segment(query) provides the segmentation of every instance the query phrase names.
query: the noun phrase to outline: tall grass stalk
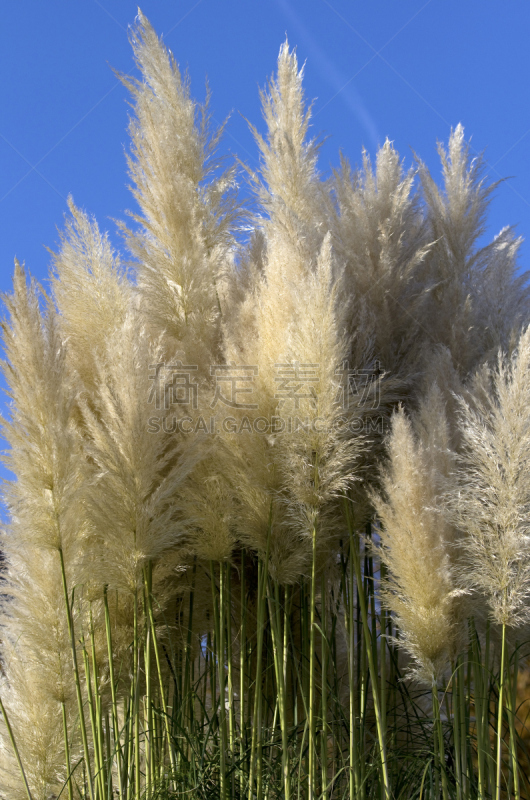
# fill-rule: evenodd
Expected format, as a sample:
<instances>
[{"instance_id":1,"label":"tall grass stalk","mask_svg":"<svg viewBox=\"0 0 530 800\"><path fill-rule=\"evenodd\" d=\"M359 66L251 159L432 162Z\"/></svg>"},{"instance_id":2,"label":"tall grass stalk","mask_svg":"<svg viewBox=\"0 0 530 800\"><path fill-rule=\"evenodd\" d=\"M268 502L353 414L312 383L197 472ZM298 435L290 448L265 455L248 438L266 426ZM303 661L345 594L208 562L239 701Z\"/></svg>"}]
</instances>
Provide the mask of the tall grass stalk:
<instances>
[{"instance_id":1,"label":"tall grass stalk","mask_svg":"<svg viewBox=\"0 0 530 800\"><path fill-rule=\"evenodd\" d=\"M220 578L219 583L219 593L217 589L214 562L210 562L210 571L214 620L214 651L217 662L217 673L219 677L219 724L220 740L219 744L220 762L220 772L219 779L221 800L226 800L227 796L226 769L226 760L228 740L226 726L226 699L225 676L225 619L224 566L221 561L219 565Z\"/></svg>"},{"instance_id":2,"label":"tall grass stalk","mask_svg":"<svg viewBox=\"0 0 530 800\"><path fill-rule=\"evenodd\" d=\"M59 553L63 593L67 618L70 641L72 659L72 663L78 710L80 727L82 739L85 766L90 800L95 800L87 733L85 721L84 709L77 655L77 650L72 612L73 600L73 591L72 594L72 606L70 605L63 552L62 548L59 548Z\"/></svg>"},{"instance_id":3,"label":"tall grass stalk","mask_svg":"<svg viewBox=\"0 0 530 800\"><path fill-rule=\"evenodd\" d=\"M95 636L92 609L92 604L89 603L89 630L92 667L90 667L90 657L85 647L83 638L83 648L89 703L93 728L93 740L97 756L96 760L101 796L105 796L107 784L105 757L105 744L103 736L102 698L100 690L97 659L96 655Z\"/></svg>"},{"instance_id":4,"label":"tall grass stalk","mask_svg":"<svg viewBox=\"0 0 530 800\"><path fill-rule=\"evenodd\" d=\"M248 705L245 701L248 683L247 680L247 660L248 650L246 621L247 617L246 611L247 593L245 574L246 568L246 553L243 547L241 553L240 596L240 640L239 644L240 656L239 667L240 673L239 696L239 757L240 761L239 786L240 796L243 797L244 790L246 781L248 777L246 767L245 748L247 740L248 730L246 715L245 713Z\"/></svg>"},{"instance_id":5,"label":"tall grass stalk","mask_svg":"<svg viewBox=\"0 0 530 800\"><path fill-rule=\"evenodd\" d=\"M227 679L229 738L229 747L231 763L231 796L235 794L236 773L234 768L236 757L235 705L233 658L232 646L233 648L232 617L232 580L231 582L232 571L231 564L229 563L225 566L226 572L226 583L225 587L226 599L226 625Z\"/></svg>"},{"instance_id":6,"label":"tall grass stalk","mask_svg":"<svg viewBox=\"0 0 530 800\"><path fill-rule=\"evenodd\" d=\"M520 800L520 780L519 773L520 769L518 761L518 747L519 743L516 728L515 721L517 710L517 685L516 683L519 670L519 648L516 643L514 655L514 662L513 671L510 663L508 675L509 680L507 710L509 721L510 749L511 767L511 773L513 780L513 784L515 800Z\"/></svg>"},{"instance_id":7,"label":"tall grass stalk","mask_svg":"<svg viewBox=\"0 0 530 800\"><path fill-rule=\"evenodd\" d=\"M374 654L372 638L369 625L365 591L363 589L363 578L358 550L354 541L355 533L349 504L347 500L344 501L345 515L349 533L350 551L356 578L363 633L365 644L365 650L368 662L372 686L373 698L379 748L380 762L385 800L390 800L391 794L383 720L382 717L379 690L379 673Z\"/></svg>"},{"instance_id":8,"label":"tall grass stalk","mask_svg":"<svg viewBox=\"0 0 530 800\"><path fill-rule=\"evenodd\" d=\"M285 669L287 662L287 654L285 650L285 640L281 628L280 616L281 610L278 584L269 580L267 588L267 596L272 638L276 684L278 696L278 706L281 732L282 752L282 770L285 796L286 800L290 800L289 752L288 743L287 715L286 702Z\"/></svg>"},{"instance_id":9,"label":"tall grass stalk","mask_svg":"<svg viewBox=\"0 0 530 800\"><path fill-rule=\"evenodd\" d=\"M0 695L0 708L8 733L12 748L16 758L28 800L33 800L32 796L23 765L12 728L4 705Z\"/></svg>"},{"instance_id":10,"label":"tall grass stalk","mask_svg":"<svg viewBox=\"0 0 530 800\"><path fill-rule=\"evenodd\" d=\"M114 654L112 640L112 634L111 621L108 600L108 587L104 586L104 598L105 629L109 672L109 679L111 695L112 730L116 761L116 769L118 781L118 790L120 797L123 800L123 754L121 740L121 733L119 725L119 717L118 702L116 690L116 680L114 670Z\"/></svg>"},{"instance_id":11,"label":"tall grass stalk","mask_svg":"<svg viewBox=\"0 0 530 800\"><path fill-rule=\"evenodd\" d=\"M175 750L171 733L168 703L166 700L166 690L169 694L170 688L166 688L163 677L161 666L160 650L157 639L155 626L150 588L148 588L147 595L147 602L148 618L152 639L158 678L159 694L165 733L165 745L160 749L164 755L166 747L169 753L170 765L174 775L176 773L177 767ZM148 572L146 578L147 587L151 587L151 579ZM164 763L162 758L161 768ZM152 569L150 564L148 570Z\"/></svg>"},{"instance_id":12,"label":"tall grass stalk","mask_svg":"<svg viewBox=\"0 0 530 800\"><path fill-rule=\"evenodd\" d=\"M502 624L501 649L501 657L499 679L498 708L497 717L496 745L497 749L496 756L496 800L501 800L502 790L501 782L502 776L502 761L503 725L504 699L505 678L506 636L506 625Z\"/></svg>"},{"instance_id":13,"label":"tall grass stalk","mask_svg":"<svg viewBox=\"0 0 530 800\"><path fill-rule=\"evenodd\" d=\"M61 705L62 720L63 724L65 755L65 763L67 776L68 796L69 800L73 800L73 787L71 777L71 766L70 749L68 735L68 728L65 704L64 701Z\"/></svg>"},{"instance_id":14,"label":"tall grass stalk","mask_svg":"<svg viewBox=\"0 0 530 800\"><path fill-rule=\"evenodd\" d=\"M438 786L439 775L441 776L442 792L443 800L448 800L448 792L445 759L445 747L438 694L438 687L436 681L433 681L432 690L433 720L433 739L435 758L435 774L436 786Z\"/></svg>"},{"instance_id":15,"label":"tall grass stalk","mask_svg":"<svg viewBox=\"0 0 530 800\"><path fill-rule=\"evenodd\" d=\"M152 709L153 705L151 662L151 647L152 637L150 625L146 623L145 630L144 655L145 687L144 706L144 723L145 729L144 733L145 745L145 790L148 797L152 792L152 787L154 775L154 761L153 742L154 730ZM144 585L144 616L147 623L149 622L148 603L148 596L151 592L150 579L148 577Z\"/></svg>"},{"instance_id":16,"label":"tall grass stalk","mask_svg":"<svg viewBox=\"0 0 530 800\"><path fill-rule=\"evenodd\" d=\"M138 591L135 590L133 601L133 651L132 653L133 661L131 703L131 713L133 730L134 770L134 800L139 800L141 789L141 764L140 747L141 731L140 708L140 653Z\"/></svg>"},{"instance_id":17,"label":"tall grass stalk","mask_svg":"<svg viewBox=\"0 0 530 800\"><path fill-rule=\"evenodd\" d=\"M262 674L262 661L265 615L265 604L268 575L268 563L271 533L272 517L272 506L271 504L267 540L267 546L264 560L258 559L257 616L256 668L254 679L254 707L252 721L252 732L250 752L250 769L248 791L248 800L252 800L254 788L254 780L256 780L256 794L257 800L261 800L262 758Z\"/></svg>"},{"instance_id":18,"label":"tall grass stalk","mask_svg":"<svg viewBox=\"0 0 530 800\"><path fill-rule=\"evenodd\" d=\"M310 632L309 647L309 753L308 780L308 800L315 800L316 794L316 755L317 751L316 742L316 706L315 670L316 648L315 644L316 624L316 578L317 528L314 524L312 534L312 555L310 597L310 617L309 628Z\"/></svg>"},{"instance_id":19,"label":"tall grass stalk","mask_svg":"<svg viewBox=\"0 0 530 800\"><path fill-rule=\"evenodd\" d=\"M327 600L327 583L324 572L321 579L321 624L320 628L321 640L321 675L322 679L321 690L321 718L322 722L321 733L321 772L322 800L328 800L328 649L327 612L326 608Z\"/></svg>"},{"instance_id":20,"label":"tall grass stalk","mask_svg":"<svg viewBox=\"0 0 530 800\"><path fill-rule=\"evenodd\" d=\"M354 577L354 571L352 567L352 553L350 548L348 553L350 568L347 573L343 550L341 543L341 571L342 591L345 607L345 616L347 637L348 653L349 721L349 735L348 739L349 749L349 789L350 797L358 796L363 798L364 786L359 769L361 761L359 754L357 739L357 716L356 701L358 684L355 674L355 659L354 594L355 590Z\"/></svg>"}]
</instances>

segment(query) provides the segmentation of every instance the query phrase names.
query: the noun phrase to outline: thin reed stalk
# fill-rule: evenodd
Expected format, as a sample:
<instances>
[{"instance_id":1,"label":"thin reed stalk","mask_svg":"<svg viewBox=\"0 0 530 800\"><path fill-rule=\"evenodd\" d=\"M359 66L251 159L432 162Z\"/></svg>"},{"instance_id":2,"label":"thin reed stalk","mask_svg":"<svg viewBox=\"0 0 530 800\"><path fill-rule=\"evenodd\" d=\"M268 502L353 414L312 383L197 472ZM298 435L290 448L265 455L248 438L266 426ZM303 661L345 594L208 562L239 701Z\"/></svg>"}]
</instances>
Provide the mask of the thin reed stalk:
<instances>
[{"instance_id":1,"label":"thin reed stalk","mask_svg":"<svg viewBox=\"0 0 530 800\"><path fill-rule=\"evenodd\" d=\"M326 605L327 601L327 583L324 572L321 578L321 624L320 628L321 638L321 674L322 678L321 699L321 718L322 722L321 733L321 772L322 800L328 800L328 654L327 621Z\"/></svg>"},{"instance_id":2,"label":"thin reed stalk","mask_svg":"<svg viewBox=\"0 0 530 800\"><path fill-rule=\"evenodd\" d=\"M502 792L501 780L502 778L502 754L503 732L504 693L505 683L505 671L506 667L505 663L506 653L506 625L502 623L501 653L499 680L498 707L497 716L496 747L496 800L501 800Z\"/></svg>"},{"instance_id":3,"label":"thin reed stalk","mask_svg":"<svg viewBox=\"0 0 530 800\"><path fill-rule=\"evenodd\" d=\"M262 693L262 660L265 618L265 603L268 574L268 564L271 528L271 523L269 522L265 560L258 559L257 633L256 652L256 668L254 682L254 705L252 721L252 732L250 754L250 768L248 793L248 800L252 800L254 788L254 779L256 783L256 800L261 800L262 754L262 704L263 700ZM269 514L272 515L272 506Z\"/></svg>"},{"instance_id":4,"label":"thin reed stalk","mask_svg":"<svg viewBox=\"0 0 530 800\"><path fill-rule=\"evenodd\" d=\"M445 747L438 694L438 688L437 683L433 680L432 691L433 719L433 739L435 759L435 784L438 788L438 783L441 777L442 792L443 800L448 800L448 793L447 778L445 762Z\"/></svg>"},{"instance_id":5,"label":"thin reed stalk","mask_svg":"<svg viewBox=\"0 0 530 800\"><path fill-rule=\"evenodd\" d=\"M245 748L247 740L247 725L246 712L247 704L245 701L247 689L247 657L248 653L247 632L246 621L247 623L246 604L247 600L246 581L245 573L246 569L246 555L245 548L242 548L241 555L240 605L241 611L240 634L240 659L239 668L240 672L239 699L239 734L240 784L239 783L240 796L243 797L244 790L247 774L245 752Z\"/></svg>"},{"instance_id":6,"label":"thin reed stalk","mask_svg":"<svg viewBox=\"0 0 530 800\"><path fill-rule=\"evenodd\" d=\"M284 790L286 800L290 800L291 791L289 769L289 755L286 699L286 676L287 658L285 632L285 627L282 635L281 622L280 592L278 584L270 579L267 586L267 596L273 648L274 663L281 735L282 765L282 771ZM288 624L287 617L283 624Z\"/></svg>"},{"instance_id":7,"label":"thin reed stalk","mask_svg":"<svg viewBox=\"0 0 530 800\"><path fill-rule=\"evenodd\" d=\"M517 680L519 668L519 649L516 645L514 656L514 664L513 671L510 664L508 672L508 693L507 710L509 722L510 746L511 770L515 800L520 800L520 785L518 755L518 739L515 722L517 711Z\"/></svg>"},{"instance_id":8,"label":"thin reed stalk","mask_svg":"<svg viewBox=\"0 0 530 800\"><path fill-rule=\"evenodd\" d=\"M6 726L13 751L15 755L20 772L28 799L29 800L33 800L22 762L11 725L4 705L0 695L0 709Z\"/></svg>"},{"instance_id":9,"label":"thin reed stalk","mask_svg":"<svg viewBox=\"0 0 530 800\"><path fill-rule=\"evenodd\" d=\"M316 654L315 638L316 630L316 580L317 528L314 524L312 534L312 552L310 598L310 615L309 628L310 632L309 643L309 745L308 782L308 800L316 800L316 755L317 751L316 742L316 727L317 723L316 714L315 662Z\"/></svg>"},{"instance_id":10,"label":"thin reed stalk","mask_svg":"<svg viewBox=\"0 0 530 800\"><path fill-rule=\"evenodd\" d=\"M108 587L104 586L104 593L105 633L106 633L107 653L109 669L109 678L111 694L111 709L112 717L114 749L116 756L116 767L118 778L118 789L120 797L123 798L123 756L119 723L118 703L116 689L116 682L114 670L114 659L112 639L112 632L110 614L108 602Z\"/></svg>"},{"instance_id":11,"label":"thin reed stalk","mask_svg":"<svg viewBox=\"0 0 530 800\"><path fill-rule=\"evenodd\" d=\"M139 626L138 591L136 589L133 599L133 663L132 686L132 700L130 712L132 717L133 737L134 761L134 800L139 800L141 791L141 764L140 745L141 731L140 708L140 671Z\"/></svg>"},{"instance_id":12,"label":"thin reed stalk","mask_svg":"<svg viewBox=\"0 0 530 800\"><path fill-rule=\"evenodd\" d=\"M68 592L63 552L61 546L58 550L60 561L63 593L65 604L70 641L72 660L80 727L82 739L87 780L90 800L95 800L88 741L84 712L84 706L81 688L79 669L78 664L74 625Z\"/></svg>"},{"instance_id":13,"label":"thin reed stalk","mask_svg":"<svg viewBox=\"0 0 530 800\"><path fill-rule=\"evenodd\" d=\"M353 562L355 573L365 646L365 650L368 662L372 685L373 698L379 748L380 762L385 800L390 800L391 793L385 740L379 693L379 674L375 661L366 603L366 593L363 589L363 579L358 552L355 546L353 523L348 503L345 499L344 504L350 540L350 551Z\"/></svg>"}]
</instances>

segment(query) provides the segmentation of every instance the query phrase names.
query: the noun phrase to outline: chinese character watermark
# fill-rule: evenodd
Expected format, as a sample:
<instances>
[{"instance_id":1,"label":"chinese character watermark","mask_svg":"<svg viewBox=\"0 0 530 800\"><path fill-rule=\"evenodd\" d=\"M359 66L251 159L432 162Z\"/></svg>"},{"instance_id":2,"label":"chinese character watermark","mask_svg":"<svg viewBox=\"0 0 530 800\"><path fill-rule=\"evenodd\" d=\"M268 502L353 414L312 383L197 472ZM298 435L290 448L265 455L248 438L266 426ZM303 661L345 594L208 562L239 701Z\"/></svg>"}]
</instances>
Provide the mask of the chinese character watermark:
<instances>
[{"instance_id":1,"label":"chinese character watermark","mask_svg":"<svg viewBox=\"0 0 530 800\"><path fill-rule=\"evenodd\" d=\"M194 409L198 409L198 386L196 381L192 379L192 373L198 370L197 365L184 365L179 360L174 364L166 365L163 361L149 366L149 370L154 370L154 374L149 374L149 380L153 382L148 397L148 404L155 402L155 408L167 410L171 405L183 405L190 406ZM164 372L169 374L168 378L161 376Z\"/></svg>"},{"instance_id":2,"label":"chinese character watermark","mask_svg":"<svg viewBox=\"0 0 530 800\"><path fill-rule=\"evenodd\" d=\"M345 361L335 369L335 374L338 378L336 385L337 389L335 403L345 409L349 408L354 398L356 405L368 407L374 410L380 407L380 384L379 377L383 373L377 360L372 369L349 368L349 362Z\"/></svg>"},{"instance_id":3,"label":"chinese character watermark","mask_svg":"<svg viewBox=\"0 0 530 800\"><path fill-rule=\"evenodd\" d=\"M289 364L274 364L279 376L274 378L277 385L274 398L279 400L278 409L282 408L288 399L294 402L295 411L300 409L300 400L309 400L311 407L317 408L317 387L320 382L319 374L320 364L300 364L297 360Z\"/></svg>"},{"instance_id":4,"label":"chinese character watermark","mask_svg":"<svg viewBox=\"0 0 530 800\"><path fill-rule=\"evenodd\" d=\"M308 424L313 432L321 432L330 427L345 427L353 433L376 432L384 422L383 417L370 417L370 412L380 407L380 377L383 373L377 361L372 368L351 368L347 361L336 367L328 385L324 385L320 364L297 362L274 364L275 372L274 385L270 385L268 399L276 399L276 415L270 419L261 416L241 418L212 416L207 419L189 416L190 411L199 409L199 391L198 366L184 364L178 360L170 365L163 362L150 365L148 404L154 403L156 409L167 412L172 406L184 407L186 415L152 417L149 421L150 432L161 430L166 433L178 432L182 434L200 433L211 435L221 432L242 434L250 432L271 435L308 430ZM213 379L209 388L210 410L222 406L236 410L259 411L259 404L251 401L259 371L258 365L210 365L210 375ZM302 403L306 400L313 412L318 409L319 392L334 392L334 411L328 420L310 415L304 423ZM357 410L356 419L351 418L350 409L353 405ZM341 408L346 413L339 417Z\"/></svg>"},{"instance_id":5,"label":"chinese character watermark","mask_svg":"<svg viewBox=\"0 0 530 800\"><path fill-rule=\"evenodd\" d=\"M210 374L214 377L216 382L214 397L210 405L213 410L219 402L223 405L236 409L258 409L258 403L243 402L237 400L238 395L248 395L253 393L253 387L248 385L253 383L255 378L258 374L258 366L219 365L210 367Z\"/></svg>"}]
</instances>

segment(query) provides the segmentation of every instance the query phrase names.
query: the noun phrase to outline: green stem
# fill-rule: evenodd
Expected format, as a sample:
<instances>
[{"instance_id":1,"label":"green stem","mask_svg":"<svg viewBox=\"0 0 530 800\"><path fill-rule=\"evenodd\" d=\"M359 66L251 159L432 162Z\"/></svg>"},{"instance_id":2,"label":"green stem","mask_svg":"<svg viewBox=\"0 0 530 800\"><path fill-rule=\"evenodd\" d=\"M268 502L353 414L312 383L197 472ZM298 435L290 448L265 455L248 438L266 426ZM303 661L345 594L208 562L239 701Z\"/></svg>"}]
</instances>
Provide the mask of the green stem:
<instances>
[{"instance_id":1,"label":"green stem","mask_svg":"<svg viewBox=\"0 0 530 800\"><path fill-rule=\"evenodd\" d=\"M83 634L82 642L83 646L83 654L85 674L85 680L87 693L89 714L92 733L92 739L94 747L94 760L96 773L95 776L95 792L96 796L102 792L101 780L102 774L101 766L99 757L98 734L97 736L96 715L94 705L94 699L90 679L90 668L88 654L86 648Z\"/></svg>"},{"instance_id":2,"label":"green stem","mask_svg":"<svg viewBox=\"0 0 530 800\"><path fill-rule=\"evenodd\" d=\"M225 566L223 562L219 562L220 581L219 600L219 616L218 621L219 643L218 656L219 672L220 694L220 721L221 743L221 791L220 796L221 800L225 800L228 796L228 788L226 778L226 756L228 749L228 739L226 705L226 626L226 589Z\"/></svg>"},{"instance_id":3,"label":"green stem","mask_svg":"<svg viewBox=\"0 0 530 800\"><path fill-rule=\"evenodd\" d=\"M90 799L94 800L94 789L92 781L91 769L87 734L84 713L84 708L79 673L73 620L68 593L65 568L64 557L62 547L58 550L60 558L61 573L63 589L63 593L66 609L70 643L72 655L72 661L79 717L88 786Z\"/></svg>"},{"instance_id":4,"label":"green stem","mask_svg":"<svg viewBox=\"0 0 530 800\"><path fill-rule=\"evenodd\" d=\"M232 759L234 759L235 753L235 714L234 691L234 680L232 654L232 614L231 599L232 595L231 578L231 565L227 563L226 570L226 635L227 669L228 700L229 712L229 749ZM232 796L234 795L235 785L235 772L232 770Z\"/></svg>"},{"instance_id":5,"label":"green stem","mask_svg":"<svg viewBox=\"0 0 530 800\"><path fill-rule=\"evenodd\" d=\"M133 734L134 740L134 780L135 800L140 800L141 781L140 758L140 719L139 696L139 647L138 624L138 593L136 589L134 596L133 627L133 700L131 712L133 716L133 720L134 730Z\"/></svg>"},{"instance_id":6,"label":"green stem","mask_svg":"<svg viewBox=\"0 0 530 800\"><path fill-rule=\"evenodd\" d=\"M480 652L480 645L474 621L471 619L470 626L474 696L475 720L477 743L478 792L479 800L484 800L486 777L485 766L486 752L485 741L489 741L488 727L484 723L484 704L486 703L485 680L484 674L487 669L487 660L485 665L481 663ZM465 730L461 733L465 735Z\"/></svg>"},{"instance_id":7,"label":"green stem","mask_svg":"<svg viewBox=\"0 0 530 800\"><path fill-rule=\"evenodd\" d=\"M245 680L246 658L247 647L246 634L246 593L245 570L245 550L242 548L241 555L241 622L240 645L240 690L239 711L240 747L239 752L241 765L240 776L240 796L243 796L245 781L245 772L244 753L246 733L245 708L246 683Z\"/></svg>"},{"instance_id":8,"label":"green stem","mask_svg":"<svg viewBox=\"0 0 530 800\"><path fill-rule=\"evenodd\" d=\"M8 718L8 716L0 695L0 710L3 716L11 743L19 768L24 785L28 800L33 800L20 756L12 728Z\"/></svg>"},{"instance_id":9,"label":"green stem","mask_svg":"<svg viewBox=\"0 0 530 800\"><path fill-rule=\"evenodd\" d=\"M391 800L391 794L387 763L387 758L384 734L384 727L382 718L378 687L378 673L375 665L372 644L372 638L369 626L365 594L363 590L363 583L359 555L353 541L354 537L353 522L349 505L345 499L346 520L347 519L350 538L350 550L352 554L356 577L363 630L365 641L365 647L372 684L373 699L377 730L385 800Z\"/></svg>"},{"instance_id":10,"label":"green stem","mask_svg":"<svg viewBox=\"0 0 530 800\"><path fill-rule=\"evenodd\" d=\"M326 595L327 584L324 572L321 579L321 647L322 681L321 702L322 716L321 749L322 771L322 800L328 800L327 782L327 777L328 757L327 753L328 741L328 728L327 721L328 713L327 702L328 680L328 643L326 637L327 634Z\"/></svg>"},{"instance_id":11,"label":"green stem","mask_svg":"<svg viewBox=\"0 0 530 800\"><path fill-rule=\"evenodd\" d=\"M493 797L496 779L495 770L495 745L493 745L493 753L490 738L490 700L492 689L492 672L490 672L490 655L491 633L491 624L489 618L486 623L486 630L484 654L484 661L485 669L483 672L484 677L483 714L484 746L487 746L486 761L488 768L489 790L491 796Z\"/></svg>"},{"instance_id":12,"label":"green stem","mask_svg":"<svg viewBox=\"0 0 530 800\"><path fill-rule=\"evenodd\" d=\"M223 564L219 561L220 571L220 587L218 596L216 585L214 563L210 560L210 571L212 598L214 613L214 628L219 681L219 704L220 766L220 800L227 800L226 771L226 760L227 738L226 731L225 664L224 641L224 595Z\"/></svg>"},{"instance_id":13,"label":"green stem","mask_svg":"<svg viewBox=\"0 0 530 800\"><path fill-rule=\"evenodd\" d=\"M505 661L506 626L503 622L502 627L501 660L499 686L498 715L497 725L496 782L496 796L497 800L501 800L502 752L502 731L503 711L504 695Z\"/></svg>"},{"instance_id":14,"label":"green stem","mask_svg":"<svg viewBox=\"0 0 530 800\"><path fill-rule=\"evenodd\" d=\"M61 703L64 741L65 749L65 756L67 780L68 792L69 800L73 800L73 789L70 771L70 751L68 737L68 732L66 710L66 705L64 699Z\"/></svg>"},{"instance_id":15,"label":"green stem","mask_svg":"<svg viewBox=\"0 0 530 800\"><path fill-rule=\"evenodd\" d=\"M274 581L274 595L267 585L267 597L269 605L269 615L271 626L275 672L277 689L277 700L279 711L282 745L282 768L285 800L290 800L290 787L288 763L288 748L285 681L284 668L284 653L280 622L280 608L279 587L277 581Z\"/></svg>"},{"instance_id":16,"label":"green stem","mask_svg":"<svg viewBox=\"0 0 530 800\"><path fill-rule=\"evenodd\" d=\"M258 560L258 587L257 620L256 671L254 686L254 714L252 722L252 733L250 757L250 770L248 790L248 800L253 800L253 786L255 777L257 772L257 800L261 800L261 783L262 735L261 725L262 703L262 659L264 628L265 600L267 581L269 552L272 527L272 503L271 503L265 560Z\"/></svg>"},{"instance_id":17,"label":"green stem","mask_svg":"<svg viewBox=\"0 0 530 800\"><path fill-rule=\"evenodd\" d=\"M316 594L316 547L317 533L315 524L312 531L312 557L311 580L310 607L310 650L309 673L309 755L308 796L309 800L315 800L316 794L316 726L315 703L315 616Z\"/></svg>"},{"instance_id":18,"label":"green stem","mask_svg":"<svg viewBox=\"0 0 530 800\"><path fill-rule=\"evenodd\" d=\"M517 735L515 723L516 706L517 698L516 694L517 690L518 666L518 649L516 649L513 677L509 669L508 709L510 732L510 749L514 787L515 800L520 800L520 792L519 769L517 749Z\"/></svg>"},{"instance_id":19,"label":"green stem","mask_svg":"<svg viewBox=\"0 0 530 800\"><path fill-rule=\"evenodd\" d=\"M433 676L432 689L432 700L434 728L434 745L435 757L438 763L438 768L441 775L443 800L449 800L446 771L445 766L445 749L443 733L440 712L440 708L438 696L438 687L435 679ZM435 781L438 782L438 773Z\"/></svg>"},{"instance_id":20,"label":"green stem","mask_svg":"<svg viewBox=\"0 0 530 800\"><path fill-rule=\"evenodd\" d=\"M145 682L146 686L145 693L144 710L145 728L144 732L145 754L146 796L149 797L151 789L154 771L153 734L152 699L151 672L151 642L152 636L151 627L147 626L145 633L144 656ZM145 617L149 620L148 606L149 602L148 598L151 588L148 580L144 585L144 599Z\"/></svg>"},{"instance_id":21,"label":"green stem","mask_svg":"<svg viewBox=\"0 0 530 800\"><path fill-rule=\"evenodd\" d=\"M386 608L382 607L380 614L380 667L381 715L383 727L383 733L386 742L387 703L387 665L386 642L387 613ZM381 583L384 582L386 571L385 565L380 561L380 575Z\"/></svg>"},{"instance_id":22,"label":"green stem","mask_svg":"<svg viewBox=\"0 0 530 800\"><path fill-rule=\"evenodd\" d=\"M193 695L191 689L191 685L192 677L190 673L192 666L191 659L192 649L193 615L194 605L194 597L197 560L195 556L192 575L192 586L189 595L188 623L187 630L187 636L185 654L185 671L184 694L184 708L188 709L184 716L184 722L188 730L193 730L194 707L193 702ZM186 746L187 757L191 759L191 750L188 742Z\"/></svg>"},{"instance_id":23,"label":"green stem","mask_svg":"<svg viewBox=\"0 0 530 800\"><path fill-rule=\"evenodd\" d=\"M342 568L341 579L345 610L348 650L349 709L349 790L350 798L356 798L361 796L361 779L359 771L358 745L357 740L356 681L355 668L355 650L354 603L355 589L354 574L350 544L349 570L347 571L344 556L341 550L341 564Z\"/></svg>"},{"instance_id":24,"label":"green stem","mask_svg":"<svg viewBox=\"0 0 530 800\"><path fill-rule=\"evenodd\" d=\"M133 729L134 721L133 717L134 695L134 682L131 681L128 701L124 700L125 734L124 751L125 755L124 764L124 777L123 782L126 787L126 800L131 800L132 794L134 788L133 763L133 758L134 740Z\"/></svg>"},{"instance_id":25,"label":"green stem","mask_svg":"<svg viewBox=\"0 0 530 800\"><path fill-rule=\"evenodd\" d=\"M283 768L285 795L285 800L289 800L291 792L289 765L288 724L287 701L288 650L288 631L290 627L290 607L289 586L286 586L284 592L284 616L283 639L283 685L284 697L283 702L284 706L283 713L282 746ZM278 614L280 613L279 598L277 595L277 604Z\"/></svg>"},{"instance_id":26,"label":"green stem","mask_svg":"<svg viewBox=\"0 0 530 800\"><path fill-rule=\"evenodd\" d=\"M119 793L121 798L123 796L122 775L122 758L121 739L119 729L118 711L114 670L114 666L111 622L108 601L107 586L104 587L104 600L105 622L109 671L109 678L111 690L112 714L114 745L117 757L117 766Z\"/></svg>"},{"instance_id":27,"label":"green stem","mask_svg":"<svg viewBox=\"0 0 530 800\"><path fill-rule=\"evenodd\" d=\"M459 751L460 755L459 760L461 773L462 787L461 793L463 798L467 798L469 790L468 749L470 743L469 708L469 701L466 697L466 690L465 673L463 659L458 659L456 668L458 673L456 677L458 697L456 699L456 706L458 710L459 735L460 747ZM468 682L468 693L471 686L471 678Z\"/></svg>"},{"instance_id":28,"label":"green stem","mask_svg":"<svg viewBox=\"0 0 530 800\"><path fill-rule=\"evenodd\" d=\"M453 731L454 751L455 773L457 796L457 800L462 800L464 787L463 787L460 734L461 732L461 715L462 711L460 705L460 663L458 659L456 663L452 662L452 670L451 685L453 704Z\"/></svg>"},{"instance_id":29,"label":"green stem","mask_svg":"<svg viewBox=\"0 0 530 800\"><path fill-rule=\"evenodd\" d=\"M103 799L106 793L107 780L105 762L102 711L102 703L101 696L99 692L99 680L96 655L95 636L92 612L92 607L90 604L90 626L91 652L93 668L95 727L94 746L98 751L98 756L100 771L100 783Z\"/></svg>"},{"instance_id":30,"label":"green stem","mask_svg":"<svg viewBox=\"0 0 530 800\"><path fill-rule=\"evenodd\" d=\"M150 561L146 570L144 570L144 582L146 587L147 607L148 619L151 632L151 641L154 653L158 679L165 729L171 765L174 776L177 770L175 751L172 741L168 709L165 694L165 688L163 680L159 650L152 605L152 564Z\"/></svg>"}]
</instances>

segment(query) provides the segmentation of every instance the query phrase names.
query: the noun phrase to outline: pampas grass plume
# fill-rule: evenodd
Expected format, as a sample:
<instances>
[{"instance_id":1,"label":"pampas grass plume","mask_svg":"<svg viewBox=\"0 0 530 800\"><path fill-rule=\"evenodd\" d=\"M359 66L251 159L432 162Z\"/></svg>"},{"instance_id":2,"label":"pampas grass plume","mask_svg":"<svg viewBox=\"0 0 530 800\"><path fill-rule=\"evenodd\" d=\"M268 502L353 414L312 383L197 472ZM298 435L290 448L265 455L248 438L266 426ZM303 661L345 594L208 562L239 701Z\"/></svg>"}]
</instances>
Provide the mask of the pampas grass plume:
<instances>
[{"instance_id":1,"label":"pampas grass plume","mask_svg":"<svg viewBox=\"0 0 530 800\"><path fill-rule=\"evenodd\" d=\"M450 548L455 539L455 532L440 512L440 497L451 471L453 458L448 450L449 436L441 394L437 387L433 387L414 425L401 408L395 415L388 443L388 465L382 473L383 495L374 495L374 504L380 520L381 557L388 569L388 576L383 587L383 601L394 614L400 631L399 644L409 653L413 663L411 674L429 684L441 676L458 651L458 604L462 594L458 587L453 567Z\"/></svg>"},{"instance_id":2,"label":"pampas grass plume","mask_svg":"<svg viewBox=\"0 0 530 800\"><path fill-rule=\"evenodd\" d=\"M500 352L495 368L478 372L468 397L460 399L460 427L463 443L459 474L458 489L449 504L454 521L465 533L465 567L462 571L462 582L487 599L491 616L497 623L517 627L529 620L528 599L530 595L530 474L529 463L530 441L530 332L529 326L520 337L517 348L510 357Z\"/></svg>"}]
</instances>

